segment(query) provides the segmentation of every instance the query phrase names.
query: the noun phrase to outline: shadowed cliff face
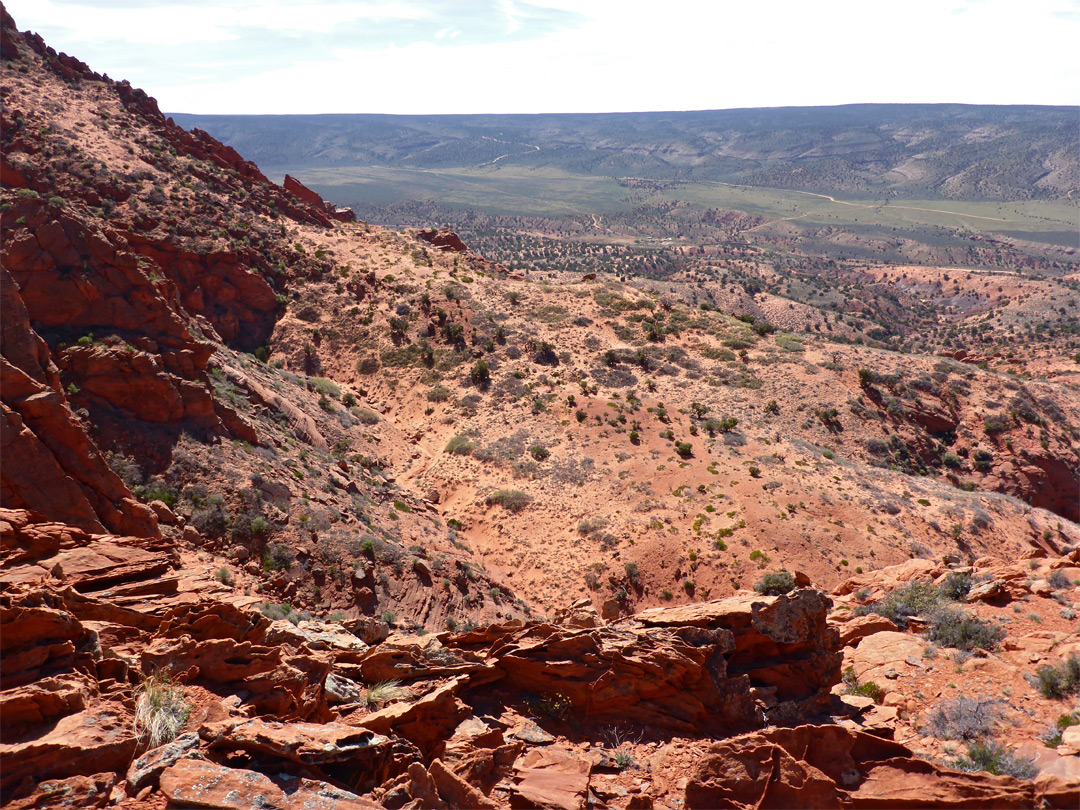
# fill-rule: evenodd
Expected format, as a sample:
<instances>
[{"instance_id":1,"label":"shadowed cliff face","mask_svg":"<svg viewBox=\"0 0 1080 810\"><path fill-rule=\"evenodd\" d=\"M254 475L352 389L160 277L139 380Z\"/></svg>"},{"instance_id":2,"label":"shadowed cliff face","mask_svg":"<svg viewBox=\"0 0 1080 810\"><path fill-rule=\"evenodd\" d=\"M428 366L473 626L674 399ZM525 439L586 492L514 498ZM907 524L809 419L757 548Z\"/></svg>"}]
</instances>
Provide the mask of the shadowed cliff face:
<instances>
[{"instance_id":1,"label":"shadowed cliff face","mask_svg":"<svg viewBox=\"0 0 1080 810\"><path fill-rule=\"evenodd\" d=\"M301 200L267 181L255 166L204 133L184 131L164 118L146 93L102 77L77 60L51 50L35 35L20 35L5 10L3 17L3 70L18 88L5 87L2 176L5 208L0 257L3 267L3 504L40 510L88 530L147 536L156 533L156 519L107 466L93 436L103 431L140 437L161 456L180 430L252 440L254 434L225 403L214 400L206 366L217 344L251 350L265 343L281 310L278 292L287 272L321 274L316 262L292 259L283 235L285 222L329 225L333 210L310 192ZM253 229L244 219L265 206L280 221ZM68 118L51 117L61 107Z\"/></svg>"}]
</instances>

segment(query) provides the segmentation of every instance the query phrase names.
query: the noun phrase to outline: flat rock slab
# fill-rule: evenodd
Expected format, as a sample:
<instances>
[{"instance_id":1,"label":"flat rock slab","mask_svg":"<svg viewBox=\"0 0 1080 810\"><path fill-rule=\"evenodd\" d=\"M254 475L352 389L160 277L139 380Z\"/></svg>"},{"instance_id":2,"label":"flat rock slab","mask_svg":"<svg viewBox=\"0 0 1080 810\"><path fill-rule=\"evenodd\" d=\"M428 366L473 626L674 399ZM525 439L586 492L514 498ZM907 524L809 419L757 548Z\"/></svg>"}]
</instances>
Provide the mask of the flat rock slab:
<instances>
[{"instance_id":1,"label":"flat rock slab","mask_svg":"<svg viewBox=\"0 0 1080 810\"><path fill-rule=\"evenodd\" d=\"M375 810L379 806L353 794L317 781L302 779L285 779L273 780L263 774L247 770L229 768L201 760L182 759L162 773L160 781L161 789L172 805L217 810L338 810Z\"/></svg>"},{"instance_id":2,"label":"flat rock slab","mask_svg":"<svg viewBox=\"0 0 1080 810\"><path fill-rule=\"evenodd\" d=\"M550 810L581 810L585 805L592 765L590 761L571 752L558 748L546 748L527 751L514 765L514 792L530 806Z\"/></svg>"}]
</instances>

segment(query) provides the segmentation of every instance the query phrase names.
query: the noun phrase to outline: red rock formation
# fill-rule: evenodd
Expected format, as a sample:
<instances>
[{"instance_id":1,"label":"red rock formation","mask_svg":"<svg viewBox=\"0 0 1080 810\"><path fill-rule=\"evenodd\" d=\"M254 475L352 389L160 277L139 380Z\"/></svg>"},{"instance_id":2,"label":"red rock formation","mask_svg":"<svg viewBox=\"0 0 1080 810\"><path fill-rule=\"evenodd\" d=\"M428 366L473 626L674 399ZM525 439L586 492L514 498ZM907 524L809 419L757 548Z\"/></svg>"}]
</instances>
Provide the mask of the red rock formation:
<instances>
[{"instance_id":1,"label":"red rock formation","mask_svg":"<svg viewBox=\"0 0 1080 810\"><path fill-rule=\"evenodd\" d=\"M454 231L445 228L441 229L419 230L416 235L441 251L464 253L469 252L469 248Z\"/></svg>"},{"instance_id":2,"label":"red rock formation","mask_svg":"<svg viewBox=\"0 0 1080 810\"><path fill-rule=\"evenodd\" d=\"M847 731L836 726L803 727L759 732L712 744L696 765L685 794L687 808L802 807L838 808L1029 807L1038 806L1034 785L1008 777L964 773L935 766L915 758L906 747L864 733Z\"/></svg>"},{"instance_id":3,"label":"red rock formation","mask_svg":"<svg viewBox=\"0 0 1080 810\"><path fill-rule=\"evenodd\" d=\"M307 187L298 180L290 175L286 174L283 183L284 190L307 203L315 208L323 210L333 219L345 222L355 222L355 213L349 208L336 208L325 201L318 194Z\"/></svg>"}]
</instances>

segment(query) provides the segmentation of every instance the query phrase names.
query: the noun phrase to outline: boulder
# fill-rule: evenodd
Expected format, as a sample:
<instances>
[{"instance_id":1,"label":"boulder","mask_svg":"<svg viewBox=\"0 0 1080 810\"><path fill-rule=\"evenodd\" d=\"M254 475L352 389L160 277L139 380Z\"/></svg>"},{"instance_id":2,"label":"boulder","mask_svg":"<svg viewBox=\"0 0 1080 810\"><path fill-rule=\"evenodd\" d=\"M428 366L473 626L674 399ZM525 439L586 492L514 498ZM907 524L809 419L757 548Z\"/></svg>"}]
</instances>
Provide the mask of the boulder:
<instances>
[{"instance_id":1,"label":"boulder","mask_svg":"<svg viewBox=\"0 0 1080 810\"><path fill-rule=\"evenodd\" d=\"M4 766L0 773L0 791L6 793L16 787L25 779L38 783L44 780L99 773L103 771L125 772L136 750L137 742L134 734L132 716L120 706L98 705L81 712L63 717L40 736L19 742L0 744L0 753Z\"/></svg>"},{"instance_id":2,"label":"boulder","mask_svg":"<svg viewBox=\"0 0 1080 810\"><path fill-rule=\"evenodd\" d=\"M349 762L357 765L375 760L390 740L368 730L334 722L316 724L299 722L285 723L256 718L248 721L227 721L204 726L200 731L201 736L209 742L212 748L246 751L265 756L275 757L299 764L322 766L335 763Z\"/></svg>"},{"instance_id":3,"label":"boulder","mask_svg":"<svg viewBox=\"0 0 1080 810\"><path fill-rule=\"evenodd\" d=\"M133 762L127 770L126 778L129 795L135 795L148 786L156 787L162 772L184 758L202 758L197 752L200 743L199 734L194 731L181 735L172 741L146 752Z\"/></svg>"},{"instance_id":4,"label":"boulder","mask_svg":"<svg viewBox=\"0 0 1080 810\"><path fill-rule=\"evenodd\" d=\"M583 810L586 806L592 763L574 752L554 747L526 751L514 765L511 805L539 808L546 810Z\"/></svg>"},{"instance_id":5,"label":"boulder","mask_svg":"<svg viewBox=\"0 0 1080 810\"><path fill-rule=\"evenodd\" d=\"M457 726L471 711L456 695L465 678L455 678L414 702L393 704L356 720L357 725L381 734L393 734L415 743L422 749L429 748L449 736Z\"/></svg>"},{"instance_id":6,"label":"boulder","mask_svg":"<svg viewBox=\"0 0 1080 810\"><path fill-rule=\"evenodd\" d=\"M848 649L845 653L845 662L853 668L856 676L861 683L872 681L886 691L891 691L896 688L894 682L898 674L920 670L921 668L908 663L909 658L920 661L927 642L918 637L895 631L881 631L863 639L857 647Z\"/></svg>"},{"instance_id":7,"label":"boulder","mask_svg":"<svg viewBox=\"0 0 1080 810\"><path fill-rule=\"evenodd\" d=\"M686 808L787 807L850 808L1026 807L1035 805L1034 786L1012 778L952 771L915 758L905 746L865 733L827 725L776 729L744 735L708 745L704 755L698 754L685 790Z\"/></svg>"},{"instance_id":8,"label":"boulder","mask_svg":"<svg viewBox=\"0 0 1080 810\"><path fill-rule=\"evenodd\" d=\"M187 758L179 761L161 773L160 786L163 794L174 806L223 810L250 810L255 807L264 810L376 810L379 806L356 795L315 780L279 776L274 779L255 771L229 768L201 760Z\"/></svg>"},{"instance_id":9,"label":"boulder","mask_svg":"<svg viewBox=\"0 0 1080 810\"><path fill-rule=\"evenodd\" d=\"M854 616L834 624L839 634L839 643L841 647L856 647L862 639L879 632L895 632L897 628L891 620L876 614L869 614L862 616Z\"/></svg>"}]
</instances>

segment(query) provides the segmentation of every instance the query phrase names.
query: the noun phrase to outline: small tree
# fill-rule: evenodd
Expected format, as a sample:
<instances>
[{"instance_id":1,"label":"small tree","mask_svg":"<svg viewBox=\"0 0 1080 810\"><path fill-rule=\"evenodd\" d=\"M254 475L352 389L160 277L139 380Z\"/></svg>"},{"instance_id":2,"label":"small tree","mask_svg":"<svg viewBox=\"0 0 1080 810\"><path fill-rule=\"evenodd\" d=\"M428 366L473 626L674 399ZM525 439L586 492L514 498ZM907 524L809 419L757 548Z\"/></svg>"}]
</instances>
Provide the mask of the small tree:
<instances>
[{"instance_id":1,"label":"small tree","mask_svg":"<svg viewBox=\"0 0 1080 810\"><path fill-rule=\"evenodd\" d=\"M487 362L482 358L476 362L470 372L470 378L474 385L482 389L486 389L490 383L490 368Z\"/></svg>"}]
</instances>

